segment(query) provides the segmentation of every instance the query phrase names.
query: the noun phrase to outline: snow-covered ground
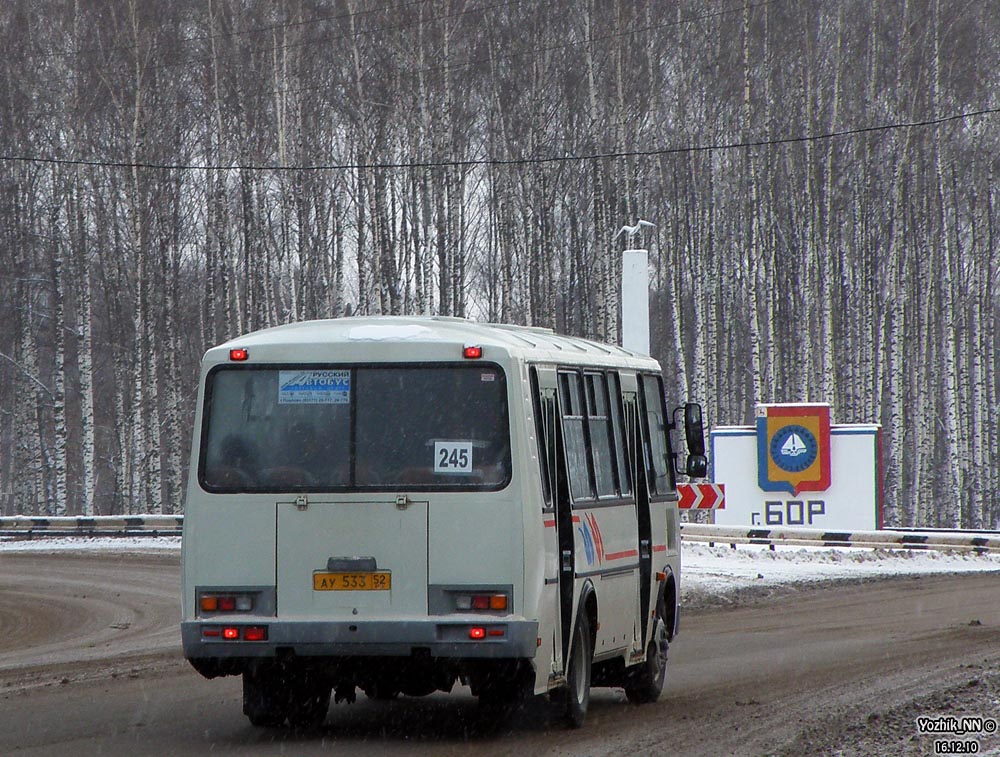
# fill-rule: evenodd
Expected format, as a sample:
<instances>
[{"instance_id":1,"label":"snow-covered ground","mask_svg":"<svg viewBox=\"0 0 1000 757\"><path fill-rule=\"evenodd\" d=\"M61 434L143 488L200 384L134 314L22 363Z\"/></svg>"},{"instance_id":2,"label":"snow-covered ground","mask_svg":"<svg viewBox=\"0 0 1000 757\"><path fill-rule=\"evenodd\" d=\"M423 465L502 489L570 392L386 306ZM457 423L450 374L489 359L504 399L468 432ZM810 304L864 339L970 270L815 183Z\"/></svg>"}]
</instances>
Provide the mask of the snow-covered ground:
<instances>
[{"instance_id":1,"label":"snow-covered ground","mask_svg":"<svg viewBox=\"0 0 1000 757\"><path fill-rule=\"evenodd\" d=\"M36 536L31 539L19 539L0 537L0 554L8 552L31 552L102 551L136 553L179 551L181 546L181 537L42 537Z\"/></svg>"},{"instance_id":2,"label":"snow-covered ground","mask_svg":"<svg viewBox=\"0 0 1000 757\"><path fill-rule=\"evenodd\" d=\"M713 599L723 601L745 592L758 590L765 594L778 587L792 584L865 580L897 576L978 572L1000 572L1000 553L978 555L970 552L927 550L807 547L776 547L774 551L765 546L740 544L735 550L729 546L686 542L682 547L682 601L687 604L714 603Z\"/></svg>"},{"instance_id":3,"label":"snow-covered ground","mask_svg":"<svg viewBox=\"0 0 1000 757\"><path fill-rule=\"evenodd\" d=\"M896 576L975 572L1000 572L1000 554L977 555L970 552L924 550L902 550L802 547L778 547L773 551L766 546L740 545L735 549L727 546L687 542L683 544L682 565L682 602L689 604L724 603L748 592L769 593L779 587L795 584L863 580ZM79 537L65 538L53 537L28 540L0 540L0 552L55 552L60 551L161 552L180 549L181 537Z\"/></svg>"}]
</instances>

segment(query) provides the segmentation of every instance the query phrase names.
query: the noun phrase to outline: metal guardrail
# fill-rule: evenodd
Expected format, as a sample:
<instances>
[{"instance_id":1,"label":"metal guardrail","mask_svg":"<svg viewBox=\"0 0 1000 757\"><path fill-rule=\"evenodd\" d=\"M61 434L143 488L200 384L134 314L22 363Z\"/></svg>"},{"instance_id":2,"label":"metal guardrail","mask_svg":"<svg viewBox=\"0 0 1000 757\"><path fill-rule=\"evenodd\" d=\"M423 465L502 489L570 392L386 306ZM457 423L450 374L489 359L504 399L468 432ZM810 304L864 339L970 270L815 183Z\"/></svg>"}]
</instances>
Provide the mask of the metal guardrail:
<instances>
[{"instance_id":1,"label":"metal guardrail","mask_svg":"<svg viewBox=\"0 0 1000 757\"><path fill-rule=\"evenodd\" d=\"M987 532L945 531L895 529L845 532L802 528L754 528L694 523L681 523L683 541L737 544L741 543L771 546L853 547L899 549L942 549L981 552L1000 552L1000 534ZM138 516L50 517L18 516L0 518L0 536L29 538L39 536L180 536L183 528L184 515L144 515Z\"/></svg>"},{"instance_id":2,"label":"metal guardrail","mask_svg":"<svg viewBox=\"0 0 1000 757\"><path fill-rule=\"evenodd\" d=\"M40 516L24 516L0 517L0 536L30 538L37 536L180 536L183 528L183 515L142 515L137 516L50 517Z\"/></svg>"},{"instance_id":3,"label":"metal guardrail","mask_svg":"<svg viewBox=\"0 0 1000 757\"><path fill-rule=\"evenodd\" d=\"M741 543L765 545L773 547L781 545L905 549L942 549L981 552L1000 551L1000 535L988 533L966 532L951 532L895 529L889 530L844 532L802 528L751 528L744 526L729 526L693 523L681 523L682 538L686 541L737 544Z\"/></svg>"}]
</instances>

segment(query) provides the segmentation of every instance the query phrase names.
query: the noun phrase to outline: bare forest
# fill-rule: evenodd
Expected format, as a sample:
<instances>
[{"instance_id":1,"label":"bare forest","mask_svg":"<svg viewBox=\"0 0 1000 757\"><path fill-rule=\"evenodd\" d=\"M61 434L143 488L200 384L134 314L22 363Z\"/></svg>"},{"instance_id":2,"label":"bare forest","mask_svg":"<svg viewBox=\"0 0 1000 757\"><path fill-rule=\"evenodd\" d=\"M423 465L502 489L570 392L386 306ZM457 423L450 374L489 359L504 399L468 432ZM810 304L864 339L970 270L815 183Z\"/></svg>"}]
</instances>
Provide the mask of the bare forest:
<instances>
[{"instance_id":1,"label":"bare forest","mask_svg":"<svg viewBox=\"0 0 1000 757\"><path fill-rule=\"evenodd\" d=\"M363 314L443 314L535 325L609 341L618 340L622 226L642 218L657 224L641 241L650 250L653 354L664 366L670 400L699 399L711 425L749 423L755 402L829 401L836 422L882 422L887 524L998 528L1000 524L996 282L1000 263L996 79L1000 66L1000 15L993 3L960 0L323 0L4 0L0 16L0 514L181 513L199 356L208 347L244 332L297 319Z\"/></svg>"}]
</instances>

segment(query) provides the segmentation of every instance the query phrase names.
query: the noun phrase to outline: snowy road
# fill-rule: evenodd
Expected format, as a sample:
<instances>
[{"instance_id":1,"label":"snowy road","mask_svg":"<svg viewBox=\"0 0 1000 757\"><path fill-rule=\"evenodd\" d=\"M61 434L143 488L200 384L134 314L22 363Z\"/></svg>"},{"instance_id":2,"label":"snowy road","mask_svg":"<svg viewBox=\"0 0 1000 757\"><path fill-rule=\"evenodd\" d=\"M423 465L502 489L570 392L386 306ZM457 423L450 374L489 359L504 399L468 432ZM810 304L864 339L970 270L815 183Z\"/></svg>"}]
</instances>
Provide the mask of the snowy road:
<instances>
[{"instance_id":1,"label":"snowy road","mask_svg":"<svg viewBox=\"0 0 1000 757\"><path fill-rule=\"evenodd\" d=\"M916 736L916 716L946 713L994 716L1000 712L1000 576L993 573L915 576L876 580L863 572L870 558L831 557L825 562L852 563L832 587L792 582L781 571L815 577L798 559L697 549L686 551L689 585L681 636L672 647L667 691L656 705L628 706L621 692L596 689L586 727L567 732L538 709L495 734L483 730L477 720L475 700L465 692L392 702L333 706L322 730L309 734L257 731L241 716L239 679L204 681L179 658L177 551L132 555L98 550L88 554L0 551L0 752L23 754L138 754L228 752L255 754L461 754L473 749L479 754L725 754L891 753L930 754L934 739ZM866 570L878 575L918 568L912 563ZM982 753L1000 748L997 735L979 737ZM964 562L965 569L995 567L985 562ZM958 565L919 568L961 570Z\"/></svg>"}]
</instances>

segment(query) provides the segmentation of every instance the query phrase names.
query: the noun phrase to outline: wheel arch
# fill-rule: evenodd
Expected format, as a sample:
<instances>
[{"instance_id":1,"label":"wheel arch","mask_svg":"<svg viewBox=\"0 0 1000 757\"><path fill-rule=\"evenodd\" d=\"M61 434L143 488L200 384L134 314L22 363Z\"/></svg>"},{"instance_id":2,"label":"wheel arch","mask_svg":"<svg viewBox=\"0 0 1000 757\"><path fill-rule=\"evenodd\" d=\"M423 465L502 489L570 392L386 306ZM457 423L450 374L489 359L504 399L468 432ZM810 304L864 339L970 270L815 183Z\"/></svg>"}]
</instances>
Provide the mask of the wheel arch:
<instances>
[{"instance_id":1,"label":"wheel arch","mask_svg":"<svg viewBox=\"0 0 1000 757\"><path fill-rule=\"evenodd\" d=\"M663 599L667 614L665 621L668 632L668 639L672 641L679 631L679 596L675 574L670 566L666 565L662 568L665 578L660 584L657 595L657 600Z\"/></svg>"},{"instance_id":2,"label":"wheel arch","mask_svg":"<svg viewBox=\"0 0 1000 757\"><path fill-rule=\"evenodd\" d=\"M582 616L586 616L588 620L591 645L592 652L596 647L596 638L598 627L598 605L597 592L589 578L582 587L578 601L570 636L571 641L575 636L576 625Z\"/></svg>"}]
</instances>

